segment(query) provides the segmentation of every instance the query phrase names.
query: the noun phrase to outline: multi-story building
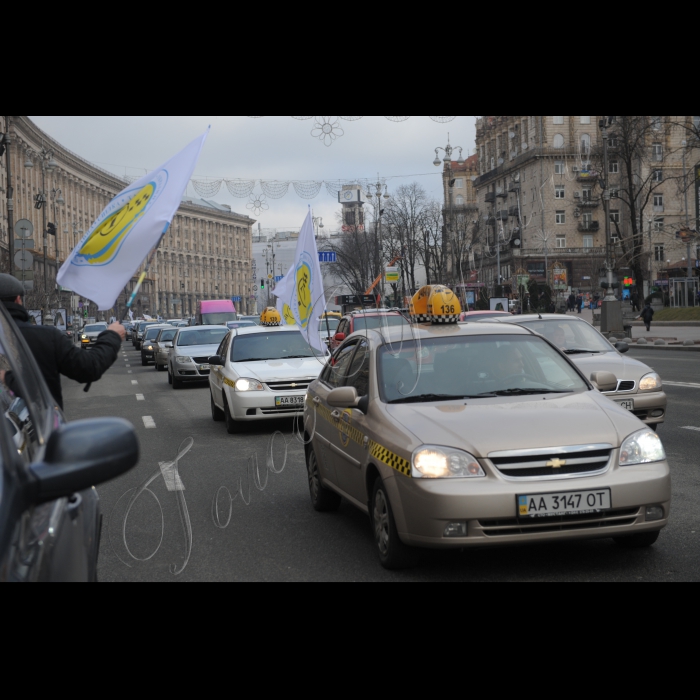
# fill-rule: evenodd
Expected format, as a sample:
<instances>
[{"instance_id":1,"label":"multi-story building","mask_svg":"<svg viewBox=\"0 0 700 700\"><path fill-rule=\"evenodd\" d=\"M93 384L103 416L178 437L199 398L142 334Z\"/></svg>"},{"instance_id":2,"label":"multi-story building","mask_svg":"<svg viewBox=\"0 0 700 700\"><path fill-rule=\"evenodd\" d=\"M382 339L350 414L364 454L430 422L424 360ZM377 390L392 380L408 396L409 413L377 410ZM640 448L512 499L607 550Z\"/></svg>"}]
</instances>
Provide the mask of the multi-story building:
<instances>
[{"instance_id":1,"label":"multi-story building","mask_svg":"<svg viewBox=\"0 0 700 700\"><path fill-rule=\"evenodd\" d=\"M10 134L9 158L12 182L7 183L7 161L4 155L0 160L0 262L3 272L10 272L9 239L15 233L9 229L7 201L8 183L14 187L13 220L28 219L34 225L33 246L29 251L34 257L34 267L27 276L33 278L33 289L28 292L28 303L38 308L43 308L48 298L48 306L70 308L74 311L84 302L67 290L57 290L55 281L58 268L112 198L129 184L124 180L84 160L64 147L40 129L26 116L0 117L0 132ZM244 313L254 308L252 267L252 218L234 213L228 206L191 198L183 198L183 202L158 250L149 274L136 300L134 313L180 317L194 314L198 300L216 298L234 298ZM137 278L137 273L117 301L113 315L121 315ZM44 256L44 226L50 223L55 226L56 235L47 236L47 250ZM36 209L37 194L47 199L42 209ZM96 316L96 308L85 300L90 316ZM44 274L48 283L44 290Z\"/></svg>"},{"instance_id":2,"label":"multi-story building","mask_svg":"<svg viewBox=\"0 0 700 700\"><path fill-rule=\"evenodd\" d=\"M516 278L520 274L555 287L587 291L597 290L606 258L605 221L600 182L602 178L602 140L598 116L485 116L477 120L478 177L474 184L480 213L475 260L483 282L489 285L503 284L515 290ZM644 182L652 176L668 181L654 183L652 198L642 215L641 229L650 233L644 240L644 268L654 283L669 264L686 255L685 247L676 236L688 217L683 189L683 158L688 166L698 160L698 153L684 126L692 123L693 117L648 117L645 132L645 156L635 166L635 176ZM615 128L613 123L610 128L609 183L614 196L611 202L611 258L622 271L629 263L620 240L630 235L629 207L615 197L615 190L624 188L622 167L616 151ZM650 288L645 279L645 295Z\"/></svg>"}]
</instances>

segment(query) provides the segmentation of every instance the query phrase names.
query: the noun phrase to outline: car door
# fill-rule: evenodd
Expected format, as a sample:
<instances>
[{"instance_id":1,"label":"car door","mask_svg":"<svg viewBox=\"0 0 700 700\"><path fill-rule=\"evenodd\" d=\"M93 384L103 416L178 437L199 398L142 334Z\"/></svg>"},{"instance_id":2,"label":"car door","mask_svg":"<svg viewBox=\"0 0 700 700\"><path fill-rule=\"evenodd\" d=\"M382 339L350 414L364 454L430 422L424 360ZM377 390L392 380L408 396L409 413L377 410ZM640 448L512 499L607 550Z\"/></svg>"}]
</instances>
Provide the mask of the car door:
<instances>
[{"instance_id":1,"label":"car door","mask_svg":"<svg viewBox=\"0 0 700 700\"><path fill-rule=\"evenodd\" d=\"M223 387L225 376L225 367L212 366L210 373L210 385L212 388L212 393L218 406L223 410ZM224 338L217 351L216 354L223 359L226 364L228 362L228 358L231 340L233 334L231 333Z\"/></svg>"},{"instance_id":2,"label":"car door","mask_svg":"<svg viewBox=\"0 0 700 700\"><path fill-rule=\"evenodd\" d=\"M10 579L21 581L92 581L96 574L97 553L99 529L99 502L95 489L29 509L20 514L14 526L11 541L11 554L8 561ZM9 433L21 478L27 480L30 464L42 460L50 434L63 424L63 417L52 398L31 354L15 325L2 309L0 313L0 369L11 373L12 381L6 374L0 390L0 407L5 433Z\"/></svg>"},{"instance_id":3,"label":"car door","mask_svg":"<svg viewBox=\"0 0 700 700\"><path fill-rule=\"evenodd\" d=\"M341 489L350 497L365 506L368 502L364 474L368 454L367 447L369 430L366 417L358 408L344 410L336 409L340 414L338 433L339 441L335 449L337 478ZM363 339L357 343L357 347L345 379L343 386L351 386L356 389L359 397L368 396L370 391L370 346L367 339Z\"/></svg>"},{"instance_id":4,"label":"car door","mask_svg":"<svg viewBox=\"0 0 700 700\"><path fill-rule=\"evenodd\" d=\"M340 443L338 422L340 414L336 409L330 407L327 400L331 390L343 385L349 368L356 349L357 340L352 340L341 347L329 362L323 371L318 382L313 383L314 390L310 392L310 398L315 408L315 424L313 445L323 478L338 486L336 474L337 445ZM307 424L307 430L312 429Z\"/></svg>"}]
</instances>

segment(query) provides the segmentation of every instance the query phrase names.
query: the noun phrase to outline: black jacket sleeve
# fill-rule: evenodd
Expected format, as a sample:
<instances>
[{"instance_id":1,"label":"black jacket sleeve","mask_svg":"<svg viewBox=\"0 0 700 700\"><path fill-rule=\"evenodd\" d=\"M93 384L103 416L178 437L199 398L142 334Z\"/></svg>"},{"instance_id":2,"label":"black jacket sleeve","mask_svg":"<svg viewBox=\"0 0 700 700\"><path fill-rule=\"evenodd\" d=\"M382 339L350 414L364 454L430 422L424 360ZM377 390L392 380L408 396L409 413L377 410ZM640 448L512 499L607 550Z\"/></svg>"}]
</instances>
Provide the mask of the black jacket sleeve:
<instances>
[{"instance_id":1,"label":"black jacket sleeve","mask_svg":"<svg viewBox=\"0 0 700 700\"><path fill-rule=\"evenodd\" d=\"M67 336L60 334L59 345L57 351L59 372L63 375L80 383L97 382L114 363L118 357L118 353L121 346L121 340L118 334L112 331L104 331L98 338L95 344L88 350L76 347Z\"/></svg>"}]
</instances>

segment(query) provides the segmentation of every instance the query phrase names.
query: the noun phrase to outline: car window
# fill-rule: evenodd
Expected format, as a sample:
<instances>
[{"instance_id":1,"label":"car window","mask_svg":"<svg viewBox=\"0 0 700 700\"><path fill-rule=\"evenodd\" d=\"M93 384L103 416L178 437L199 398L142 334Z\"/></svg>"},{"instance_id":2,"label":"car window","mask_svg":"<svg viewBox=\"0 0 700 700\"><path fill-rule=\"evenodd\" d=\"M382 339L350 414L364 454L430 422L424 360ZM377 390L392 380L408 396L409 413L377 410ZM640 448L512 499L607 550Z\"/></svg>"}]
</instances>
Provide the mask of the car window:
<instances>
[{"instance_id":1,"label":"car window","mask_svg":"<svg viewBox=\"0 0 700 700\"><path fill-rule=\"evenodd\" d=\"M587 322L561 320L557 319L527 322L520 324L544 336L560 349L565 350L591 350L595 352L607 353L613 351L612 346L591 326Z\"/></svg>"},{"instance_id":2,"label":"car window","mask_svg":"<svg viewBox=\"0 0 700 700\"><path fill-rule=\"evenodd\" d=\"M154 340L158 337L159 333L160 335L161 329L149 329L146 333L144 337L145 340Z\"/></svg>"},{"instance_id":3,"label":"car window","mask_svg":"<svg viewBox=\"0 0 700 700\"><path fill-rule=\"evenodd\" d=\"M343 319L340 323L337 330L337 334L342 334L349 335L348 331L349 327L349 322L345 319Z\"/></svg>"},{"instance_id":4,"label":"car window","mask_svg":"<svg viewBox=\"0 0 700 700\"><path fill-rule=\"evenodd\" d=\"M222 358L226 358L228 354L228 347L230 343L231 337L229 333L224 339L218 349L216 355Z\"/></svg>"},{"instance_id":5,"label":"car window","mask_svg":"<svg viewBox=\"0 0 700 700\"><path fill-rule=\"evenodd\" d=\"M357 347L357 342L354 341L341 347L336 354L328 364L323 373L322 377L322 381L332 388L344 386L353 356Z\"/></svg>"},{"instance_id":6,"label":"car window","mask_svg":"<svg viewBox=\"0 0 700 700\"><path fill-rule=\"evenodd\" d=\"M241 335L234 339L231 351L231 361L235 363L269 360L310 358L316 356L300 331L289 331L287 332L266 332Z\"/></svg>"},{"instance_id":7,"label":"car window","mask_svg":"<svg viewBox=\"0 0 700 700\"><path fill-rule=\"evenodd\" d=\"M221 328L219 329L205 329L180 332L177 341L178 347L189 347L203 345L219 345L223 339L229 332L227 328Z\"/></svg>"},{"instance_id":8,"label":"car window","mask_svg":"<svg viewBox=\"0 0 700 700\"><path fill-rule=\"evenodd\" d=\"M172 341L177 333L177 330L161 330L157 338L159 343Z\"/></svg>"},{"instance_id":9,"label":"car window","mask_svg":"<svg viewBox=\"0 0 700 700\"><path fill-rule=\"evenodd\" d=\"M419 402L421 396L436 395L457 397L474 396L496 392L538 391L545 392L567 392L588 390L588 385L562 355L544 340L535 336L500 336L462 336L455 338L425 338L418 349L414 341L403 342L398 352L396 346L385 346L379 349L378 362L379 388L383 401L390 402L414 398Z\"/></svg>"},{"instance_id":10,"label":"car window","mask_svg":"<svg viewBox=\"0 0 700 700\"><path fill-rule=\"evenodd\" d=\"M367 396L369 392L370 355L368 342L363 340L358 346L347 375L346 385L353 387L357 390L358 396Z\"/></svg>"},{"instance_id":11,"label":"car window","mask_svg":"<svg viewBox=\"0 0 700 700\"><path fill-rule=\"evenodd\" d=\"M354 320L354 332L370 329L378 329L388 327L396 327L404 325L409 325L409 322L403 317L399 315L379 315L381 316L357 317Z\"/></svg>"},{"instance_id":12,"label":"car window","mask_svg":"<svg viewBox=\"0 0 700 700\"><path fill-rule=\"evenodd\" d=\"M101 332L107 329L107 324L97 324L95 325L89 325L84 328L84 333L90 333Z\"/></svg>"}]
</instances>

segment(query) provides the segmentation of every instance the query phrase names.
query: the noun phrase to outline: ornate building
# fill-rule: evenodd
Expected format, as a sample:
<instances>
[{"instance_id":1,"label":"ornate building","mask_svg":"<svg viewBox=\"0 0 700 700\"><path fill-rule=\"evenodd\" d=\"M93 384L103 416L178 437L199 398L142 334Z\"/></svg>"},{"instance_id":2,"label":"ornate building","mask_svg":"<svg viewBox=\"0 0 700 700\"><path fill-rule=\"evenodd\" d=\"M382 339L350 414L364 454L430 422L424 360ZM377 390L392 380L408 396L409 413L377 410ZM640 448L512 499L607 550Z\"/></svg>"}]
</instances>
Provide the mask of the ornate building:
<instances>
[{"instance_id":1,"label":"ornate building","mask_svg":"<svg viewBox=\"0 0 700 700\"><path fill-rule=\"evenodd\" d=\"M2 116L0 120L0 133L8 134L10 142L6 153L0 160L0 270L10 272L10 237L17 238L10 229L8 205L8 185L14 189L12 220L27 219L34 225L33 244L28 250L34 258L33 269L25 272L25 279L31 282L26 304L35 307L62 307L76 310L81 301L68 290L57 290L55 281L57 269L113 197L127 185L126 181L88 162L65 148L41 130L27 116ZM148 314L174 318L193 315L200 299L233 298L239 311L247 313L255 308L252 271L252 218L234 213L228 206L192 198L183 198L182 204L158 250L153 266L135 302L134 311L136 315ZM122 315L140 270L117 300L114 316ZM48 235L45 242L43 233L51 224L55 227L56 235ZM89 316L96 316L96 308L90 304ZM37 196L43 201L43 208L37 209ZM11 182L7 181L9 162Z\"/></svg>"}]
</instances>

